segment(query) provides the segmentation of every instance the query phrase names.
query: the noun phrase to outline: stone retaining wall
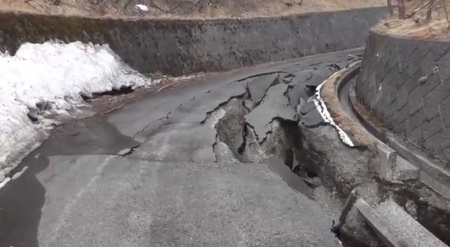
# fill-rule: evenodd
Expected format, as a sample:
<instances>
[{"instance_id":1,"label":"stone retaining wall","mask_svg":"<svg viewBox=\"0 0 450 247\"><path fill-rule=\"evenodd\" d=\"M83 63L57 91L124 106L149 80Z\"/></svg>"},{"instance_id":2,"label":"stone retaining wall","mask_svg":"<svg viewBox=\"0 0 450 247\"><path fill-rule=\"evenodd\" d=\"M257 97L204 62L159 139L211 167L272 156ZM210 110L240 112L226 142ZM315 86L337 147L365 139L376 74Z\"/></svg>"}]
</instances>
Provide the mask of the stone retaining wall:
<instances>
[{"instance_id":1,"label":"stone retaining wall","mask_svg":"<svg viewBox=\"0 0 450 247\"><path fill-rule=\"evenodd\" d=\"M273 61L277 61L309 55L359 47L364 45L370 27L386 15L387 9L383 7L334 12L314 13L282 17L249 19L195 20L117 19L101 19L78 17L48 16L20 13L0 13L0 51L8 50L12 55L23 42L41 43L48 40L57 39L67 42L76 41L91 42L101 44L107 43L123 60L142 73L153 73L158 72L175 76L199 72L224 71Z\"/></svg>"},{"instance_id":2,"label":"stone retaining wall","mask_svg":"<svg viewBox=\"0 0 450 247\"><path fill-rule=\"evenodd\" d=\"M356 86L356 93L359 101L365 105L386 127L412 144L426 151L429 155L445 162L450 161L450 96L450 42L439 41L419 41L405 38L381 35L376 33L370 33Z\"/></svg>"}]
</instances>

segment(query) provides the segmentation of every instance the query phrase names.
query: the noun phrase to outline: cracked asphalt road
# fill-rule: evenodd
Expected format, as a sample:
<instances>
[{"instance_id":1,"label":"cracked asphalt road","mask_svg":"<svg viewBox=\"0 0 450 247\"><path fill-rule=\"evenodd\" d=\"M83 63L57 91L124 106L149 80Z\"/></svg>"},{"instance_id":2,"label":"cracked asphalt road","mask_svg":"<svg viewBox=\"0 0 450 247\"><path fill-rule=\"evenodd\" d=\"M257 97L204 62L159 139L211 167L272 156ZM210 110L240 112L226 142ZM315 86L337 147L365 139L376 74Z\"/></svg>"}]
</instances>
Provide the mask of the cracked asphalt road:
<instances>
[{"instance_id":1,"label":"cracked asphalt road","mask_svg":"<svg viewBox=\"0 0 450 247\"><path fill-rule=\"evenodd\" d=\"M276 64L259 66L230 75L216 77L206 82L161 93L127 106L106 116L99 115L73 123L67 132L53 136L24 160L21 165L29 167L23 175L0 191L0 246L28 247L99 246L162 246L341 246L330 230L332 219L308 195L308 188L300 177L290 176L284 164L272 156L268 143L272 140L278 125L286 123L294 124L307 118L316 125L322 121L308 101L316 86L338 69L346 66L356 59L350 54L361 54L362 49L314 56ZM123 155L117 155L127 149L133 151ZM242 112L240 119L232 112Z\"/></svg>"}]
</instances>

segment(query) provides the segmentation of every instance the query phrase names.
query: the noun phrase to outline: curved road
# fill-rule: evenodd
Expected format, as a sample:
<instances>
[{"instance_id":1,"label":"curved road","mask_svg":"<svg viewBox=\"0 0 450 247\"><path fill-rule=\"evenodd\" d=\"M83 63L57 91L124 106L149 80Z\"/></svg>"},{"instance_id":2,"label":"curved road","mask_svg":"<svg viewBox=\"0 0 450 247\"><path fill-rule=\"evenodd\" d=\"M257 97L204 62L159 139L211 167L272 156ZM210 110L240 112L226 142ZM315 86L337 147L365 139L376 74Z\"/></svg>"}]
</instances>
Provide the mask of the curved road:
<instances>
[{"instance_id":1,"label":"curved road","mask_svg":"<svg viewBox=\"0 0 450 247\"><path fill-rule=\"evenodd\" d=\"M311 197L311 188L277 157L288 146L280 143L295 142L295 138L286 133L280 142L281 126L294 126L298 123L313 126L321 121L320 116L308 99L313 93L316 86L338 69L346 66L356 60L352 55L361 54L361 49L320 55L276 64L260 66L230 75L217 77L196 85L164 92L132 104L108 115L99 115L74 123L66 128L66 132L53 136L24 160L22 165L30 168L18 179L13 181L0 191L0 246L28 247L101 246L109 247L180 246L341 246L330 230L332 220Z\"/></svg>"}]
</instances>

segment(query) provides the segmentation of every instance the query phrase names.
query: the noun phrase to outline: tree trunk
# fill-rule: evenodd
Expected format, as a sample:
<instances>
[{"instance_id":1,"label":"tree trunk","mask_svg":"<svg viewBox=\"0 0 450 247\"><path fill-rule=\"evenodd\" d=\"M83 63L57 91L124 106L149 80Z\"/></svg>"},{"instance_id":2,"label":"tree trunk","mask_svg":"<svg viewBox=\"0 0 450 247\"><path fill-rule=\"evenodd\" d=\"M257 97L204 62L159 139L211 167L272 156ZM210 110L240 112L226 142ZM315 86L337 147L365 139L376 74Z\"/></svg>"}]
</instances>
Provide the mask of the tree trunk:
<instances>
[{"instance_id":1,"label":"tree trunk","mask_svg":"<svg viewBox=\"0 0 450 247\"><path fill-rule=\"evenodd\" d=\"M398 5L399 19L406 19L406 13L405 4L404 0L398 0Z\"/></svg>"},{"instance_id":2,"label":"tree trunk","mask_svg":"<svg viewBox=\"0 0 450 247\"><path fill-rule=\"evenodd\" d=\"M387 4L390 16L391 17L393 17L394 13L393 7L392 4L392 0L387 0Z\"/></svg>"},{"instance_id":3,"label":"tree trunk","mask_svg":"<svg viewBox=\"0 0 450 247\"><path fill-rule=\"evenodd\" d=\"M430 0L427 12L426 20L429 21L431 20L432 16L432 10L435 3L435 0Z\"/></svg>"}]
</instances>

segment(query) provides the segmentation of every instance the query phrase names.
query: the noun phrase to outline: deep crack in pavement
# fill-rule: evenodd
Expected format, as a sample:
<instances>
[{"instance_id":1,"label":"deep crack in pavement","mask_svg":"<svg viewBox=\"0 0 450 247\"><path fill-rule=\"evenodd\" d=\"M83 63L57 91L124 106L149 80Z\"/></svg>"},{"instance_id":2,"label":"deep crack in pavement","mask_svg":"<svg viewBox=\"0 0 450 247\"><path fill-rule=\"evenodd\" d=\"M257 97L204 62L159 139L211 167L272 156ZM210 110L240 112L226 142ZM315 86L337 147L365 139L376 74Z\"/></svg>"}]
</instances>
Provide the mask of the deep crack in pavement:
<instances>
[{"instance_id":1,"label":"deep crack in pavement","mask_svg":"<svg viewBox=\"0 0 450 247\"><path fill-rule=\"evenodd\" d=\"M0 246L33 246L94 246L341 246L330 230L333 215L323 211L318 202L314 201L315 189L321 186L322 172L318 164L321 158L307 152L299 125L315 127L323 121L315 108L311 107L311 99L318 85L336 71L355 61L363 49L320 55L277 64L260 66L181 89L155 95L110 113L107 117L98 115L78 122L75 136L61 133L47 141L23 161L22 165L31 167L24 175L0 191ZM96 122L95 126L88 125L89 121Z\"/></svg>"}]
</instances>

